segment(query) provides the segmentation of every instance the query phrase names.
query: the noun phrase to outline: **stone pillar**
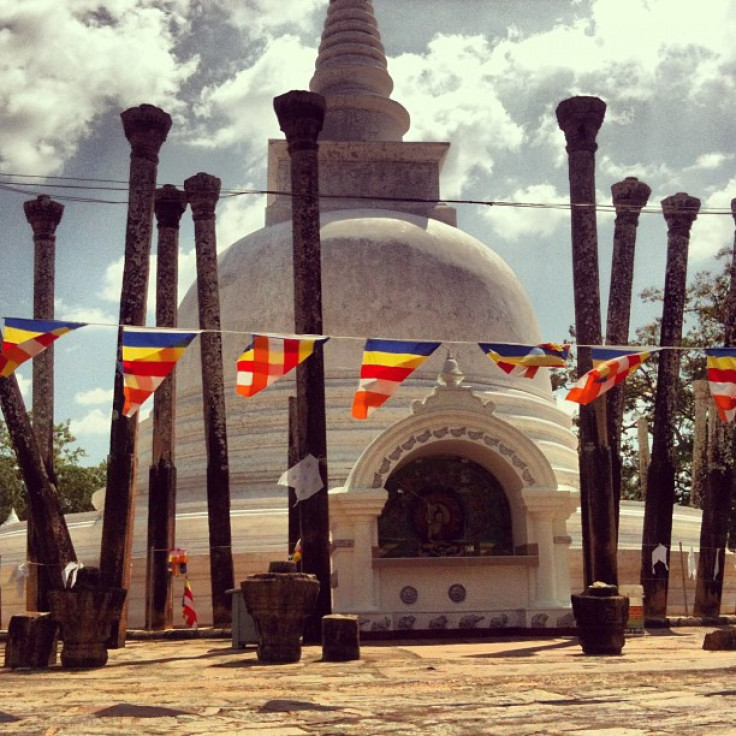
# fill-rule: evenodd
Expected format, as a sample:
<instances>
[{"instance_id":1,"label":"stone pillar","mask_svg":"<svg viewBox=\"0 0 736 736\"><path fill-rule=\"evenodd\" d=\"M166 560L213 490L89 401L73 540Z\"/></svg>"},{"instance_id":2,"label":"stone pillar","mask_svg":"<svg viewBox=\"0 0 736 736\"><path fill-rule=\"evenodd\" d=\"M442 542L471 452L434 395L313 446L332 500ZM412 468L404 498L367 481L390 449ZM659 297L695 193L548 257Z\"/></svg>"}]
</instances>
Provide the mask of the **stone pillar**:
<instances>
[{"instance_id":1,"label":"stone pillar","mask_svg":"<svg viewBox=\"0 0 736 736\"><path fill-rule=\"evenodd\" d=\"M522 493L523 500L533 525L534 534L530 541L538 545L539 564L536 577L535 606L541 608L555 608L559 606L557 584L558 576L556 567L557 557L555 530L556 522L559 517L566 519L575 509L568 494L557 491L547 491L540 489L524 489ZM569 593L569 584L565 593Z\"/></svg>"},{"instance_id":2,"label":"stone pillar","mask_svg":"<svg viewBox=\"0 0 736 736\"><path fill-rule=\"evenodd\" d=\"M201 172L185 180L184 185L194 221L200 327L204 331L200 336L205 434L207 458L207 488L213 616L214 626L222 626L231 623L231 599L227 591L234 586L230 516L229 466L227 439L219 291L215 225L215 207L219 197L221 182L216 177Z\"/></svg>"},{"instance_id":3,"label":"stone pillar","mask_svg":"<svg viewBox=\"0 0 736 736\"><path fill-rule=\"evenodd\" d=\"M34 252L34 319L51 321L54 317L55 271L55 233L64 211L63 205L50 199L47 195L40 195L36 199L24 202L24 213L33 230ZM33 428L50 481L56 484L53 451L54 401L54 345L50 346L34 358L32 369L32 402ZM49 611L47 596L48 578L38 564L38 542L34 541L35 528L33 516L29 514L27 518L28 558L31 563L26 586L26 606L29 611Z\"/></svg>"},{"instance_id":4,"label":"stone pillar","mask_svg":"<svg viewBox=\"0 0 736 736\"><path fill-rule=\"evenodd\" d=\"M628 177L611 187L613 202L617 213L614 232L611 277L607 315L606 344L613 346L628 344L636 235L640 212L646 204L651 193L650 187L635 177ZM611 449L613 493L616 515L616 524L618 529L619 506L621 490L621 470L622 464L620 452L621 437L624 409L624 387L622 383L608 391L606 397L607 438Z\"/></svg>"},{"instance_id":5,"label":"stone pillar","mask_svg":"<svg viewBox=\"0 0 736 736\"><path fill-rule=\"evenodd\" d=\"M723 588L723 579L725 567L725 551L728 535L728 515L722 511L731 507L736 489L736 475L734 471L734 454L736 450L736 430L733 423L722 422L715 412L710 427L707 480L704 485L703 510L694 612L696 616L720 616ZM730 280L724 320L724 345L730 348L736 346L736 235L730 270ZM736 222L736 198L731 203L733 217Z\"/></svg>"},{"instance_id":6,"label":"stone pillar","mask_svg":"<svg viewBox=\"0 0 736 736\"><path fill-rule=\"evenodd\" d=\"M274 107L281 129L287 138L291 167L295 332L299 334L323 334L322 314L321 253L317 138L324 122L325 100L321 95L302 91L293 91L274 99ZM298 446L304 455L311 454L318 459L323 489L301 503L303 562L303 571L316 575L321 584L315 611L305 625L305 641L317 642L321 641L321 617L331 613L331 591L330 584L328 484L323 345L317 344L312 356L296 367L297 419L299 439Z\"/></svg>"},{"instance_id":7,"label":"stone pillar","mask_svg":"<svg viewBox=\"0 0 736 736\"><path fill-rule=\"evenodd\" d=\"M671 551L672 515L675 498L675 483L674 430L677 419L677 386L679 379L680 357L678 350L665 349L660 351L654 413L653 443L647 482L642 548L641 581L644 591L645 617L666 617L669 573L663 564L658 564L652 569L652 553L660 544L667 548L668 566ZM668 227L668 247L660 342L663 347L681 346L686 285L688 248L691 228L700 207L701 201L682 192L662 200L663 213Z\"/></svg>"},{"instance_id":8,"label":"stone pillar","mask_svg":"<svg viewBox=\"0 0 736 736\"><path fill-rule=\"evenodd\" d=\"M153 419L152 458L149 474L146 605L146 628L157 630L173 627L173 614L171 598L171 577L168 570L168 552L175 544L176 487L175 444L175 381L176 367L161 384L154 394ZM154 210L158 227L156 301L156 326L174 329L177 325L178 285L178 245L180 220L186 208L186 194L170 184L156 190L154 202Z\"/></svg>"},{"instance_id":9,"label":"stone pillar","mask_svg":"<svg viewBox=\"0 0 736 736\"><path fill-rule=\"evenodd\" d=\"M708 447L707 412L709 396L708 383L706 379L693 380L694 404L694 422L691 493L689 506L700 508L707 476L707 451Z\"/></svg>"},{"instance_id":10,"label":"stone pillar","mask_svg":"<svg viewBox=\"0 0 736 736\"><path fill-rule=\"evenodd\" d=\"M648 422L646 417L640 417L636 422L637 430L640 490L641 500L645 499L647 494L647 478L650 460Z\"/></svg>"},{"instance_id":11,"label":"stone pillar","mask_svg":"<svg viewBox=\"0 0 736 736\"><path fill-rule=\"evenodd\" d=\"M159 152L171 126L171 117L159 108L146 104L125 110L121 115L124 132L131 146L128 207L125 241L125 251L119 321L120 325L141 326L145 324L150 251L152 235L154 196ZM118 371L115 376L112 419L100 559L101 583L108 587L128 589L130 581L136 471L137 414L130 418L123 416L124 399L122 374ZM124 646L127 623L127 600L120 620L115 626L109 643L111 647ZM122 362L122 328L118 339L117 366Z\"/></svg>"},{"instance_id":12,"label":"stone pillar","mask_svg":"<svg viewBox=\"0 0 736 736\"><path fill-rule=\"evenodd\" d=\"M365 612L378 610L380 595L380 578L373 566L373 547L378 544L377 520L385 505L388 495L387 490L382 489L352 490L348 492L330 494L331 502L337 504L344 518L346 526L335 530L340 538L352 535L353 544L349 569L338 569L339 580L344 584L350 581L352 585L349 606L341 605L342 611Z\"/></svg>"},{"instance_id":13,"label":"stone pillar","mask_svg":"<svg viewBox=\"0 0 736 736\"><path fill-rule=\"evenodd\" d=\"M581 96L561 101L556 110L559 127L564 131L569 162L573 279L576 340L578 344L578 374L582 375L592 368L591 346L602 344L596 209L595 204L595 165L596 137L604 118L606 106L600 98ZM597 400L580 408L579 430L580 444L580 488L585 584L596 581L617 585L617 542L615 508L613 495L610 448L607 441L605 401Z\"/></svg>"}]
</instances>

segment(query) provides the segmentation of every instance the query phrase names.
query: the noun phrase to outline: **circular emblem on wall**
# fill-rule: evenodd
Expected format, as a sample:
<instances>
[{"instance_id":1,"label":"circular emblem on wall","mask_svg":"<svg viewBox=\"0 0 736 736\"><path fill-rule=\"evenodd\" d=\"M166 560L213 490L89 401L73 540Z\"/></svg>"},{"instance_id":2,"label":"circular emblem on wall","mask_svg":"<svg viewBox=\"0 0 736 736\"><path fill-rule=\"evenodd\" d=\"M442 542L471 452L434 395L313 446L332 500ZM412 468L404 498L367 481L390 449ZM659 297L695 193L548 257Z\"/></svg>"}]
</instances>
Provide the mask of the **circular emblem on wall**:
<instances>
[{"instance_id":1,"label":"circular emblem on wall","mask_svg":"<svg viewBox=\"0 0 736 736\"><path fill-rule=\"evenodd\" d=\"M401 589L400 594L400 598L402 602L409 605L415 603L418 598L418 593L417 589L411 586L406 586Z\"/></svg>"},{"instance_id":2,"label":"circular emblem on wall","mask_svg":"<svg viewBox=\"0 0 736 736\"><path fill-rule=\"evenodd\" d=\"M449 587L448 592L448 596L450 600L456 603L462 602L466 597L466 590L464 586L460 584L454 584Z\"/></svg>"}]
</instances>

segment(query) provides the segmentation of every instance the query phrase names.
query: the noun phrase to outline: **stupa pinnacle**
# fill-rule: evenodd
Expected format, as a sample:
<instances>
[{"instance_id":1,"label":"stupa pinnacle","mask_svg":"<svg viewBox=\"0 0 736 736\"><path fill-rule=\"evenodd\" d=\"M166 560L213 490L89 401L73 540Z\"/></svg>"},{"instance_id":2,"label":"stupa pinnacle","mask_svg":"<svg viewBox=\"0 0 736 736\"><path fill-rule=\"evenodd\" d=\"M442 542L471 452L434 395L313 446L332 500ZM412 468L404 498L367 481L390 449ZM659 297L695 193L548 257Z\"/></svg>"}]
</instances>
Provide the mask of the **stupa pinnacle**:
<instances>
[{"instance_id":1,"label":"stupa pinnacle","mask_svg":"<svg viewBox=\"0 0 736 736\"><path fill-rule=\"evenodd\" d=\"M327 102L326 118L320 139L336 141L400 141L409 128L409 116L403 105L389 98L394 84L387 70L387 62L377 25L371 0L330 0L329 6L310 89L324 96Z\"/></svg>"}]
</instances>

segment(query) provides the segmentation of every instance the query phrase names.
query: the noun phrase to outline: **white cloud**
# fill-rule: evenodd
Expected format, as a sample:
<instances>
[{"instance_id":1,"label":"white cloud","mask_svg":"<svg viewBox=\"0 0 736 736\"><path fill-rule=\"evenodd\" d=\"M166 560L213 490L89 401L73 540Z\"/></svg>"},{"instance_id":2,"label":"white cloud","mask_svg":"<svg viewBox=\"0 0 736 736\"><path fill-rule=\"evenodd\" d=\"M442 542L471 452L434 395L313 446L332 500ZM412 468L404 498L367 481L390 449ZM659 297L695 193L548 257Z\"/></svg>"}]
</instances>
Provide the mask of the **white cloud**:
<instances>
[{"instance_id":1,"label":"white cloud","mask_svg":"<svg viewBox=\"0 0 736 736\"><path fill-rule=\"evenodd\" d=\"M70 305L58 297L55 301L55 311L57 319L68 321L84 322L89 323L85 328L85 332L101 326L116 325L118 321L117 315L103 309L99 306L81 305Z\"/></svg>"},{"instance_id":2,"label":"white cloud","mask_svg":"<svg viewBox=\"0 0 736 736\"><path fill-rule=\"evenodd\" d=\"M549 184L538 184L523 187L512 192L504 201L510 203L562 205L560 209L531 207L497 206L483 210L484 216L497 234L510 241L515 241L532 236L539 235L548 236L562 226L568 226L570 215L566 207L569 203L569 194L558 192L555 187Z\"/></svg>"},{"instance_id":3,"label":"white cloud","mask_svg":"<svg viewBox=\"0 0 736 736\"><path fill-rule=\"evenodd\" d=\"M310 25L310 20L314 17L315 11L324 9L324 0L279 0L278 4L270 0L247 0L235 3L230 0L214 0L224 10L230 13L230 21L237 27L252 36L262 35L286 28L300 29Z\"/></svg>"},{"instance_id":4,"label":"white cloud","mask_svg":"<svg viewBox=\"0 0 736 736\"><path fill-rule=\"evenodd\" d=\"M218 250L222 251L246 235L264 226L265 197L261 195L251 195L247 194L222 200L217 215L217 234ZM236 188L242 190L256 189L254 184L250 183Z\"/></svg>"},{"instance_id":5,"label":"white cloud","mask_svg":"<svg viewBox=\"0 0 736 736\"><path fill-rule=\"evenodd\" d=\"M70 430L72 434L77 437L92 436L101 436L109 433L110 429L111 415L111 411L103 411L100 409L94 409L80 419L72 419L70 422Z\"/></svg>"},{"instance_id":6,"label":"white cloud","mask_svg":"<svg viewBox=\"0 0 736 736\"><path fill-rule=\"evenodd\" d=\"M250 142L262 145L267 138L283 138L273 107L273 98L290 90L308 88L309 77L304 74L313 68L316 50L306 46L295 36L285 35L269 41L264 50L253 65L244 69L222 84L205 88L202 92L201 102L196 113L207 121L208 132L203 132L193 141L198 145L215 148ZM265 159L265 145L261 156Z\"/></svg>"},{"instance_id":7,"label":"white cloud","mask_svg":"<svg viewBox=\"0 0 736 736\"><path fill-rule=\"evenodd\" d=\"M111 390L99 388L95 388L80 392L79 392L74 395L74 403L85 406L103 404L107 404L112 405L113 395L113 391Z\"/></svg>"},{"instance_id":8,"label":"white cloud","mask_svg":"<svg viewBox=\"0 0 736 736\"><path fill-rule=\"evenodd\" d=\"M176 96L180 86L194 71L197 60L182 61L176 58L174 27L183 26L188 3L182 0L116 0L103 4L90 0L76 0L72 3L53 0L0 0L0 16L3 20L0 36L0 54L4 61L0 69L0 105L4 123L0 131L0 165L5 171L39 174L56 173L74 152L80 139L88 133L96 116L111 106L121 109L146 101L173 110L178 107Z\"/></svg>"},{"instance_id":9,"label":"white cloud","mask_svg":"<svg viewBox=\"0 0 736 736\"><path fill-rule=\"evenodd\" d=\"M523 139L522 127L513 120L494 91L491 64L493 52L487 40L480 36L438 35L430 43L425 54L404 54L390 61L390 69L395 82L394 98L402 103L411 113L412 123L407 139L449 141L453 143L443 174L443 193L449 197L458 196L475 177L493 171L497 151L518 151Z\"/></svg>"}]
</instances>

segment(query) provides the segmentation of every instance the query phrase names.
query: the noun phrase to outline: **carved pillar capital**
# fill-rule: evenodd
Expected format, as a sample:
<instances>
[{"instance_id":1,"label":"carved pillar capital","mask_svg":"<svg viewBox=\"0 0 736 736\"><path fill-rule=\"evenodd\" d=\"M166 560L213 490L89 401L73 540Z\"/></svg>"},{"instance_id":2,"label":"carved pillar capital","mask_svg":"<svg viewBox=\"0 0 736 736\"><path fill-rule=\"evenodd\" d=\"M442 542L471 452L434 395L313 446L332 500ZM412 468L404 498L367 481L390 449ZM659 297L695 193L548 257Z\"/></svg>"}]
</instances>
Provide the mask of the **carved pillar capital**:
<instances>
[{"instance_id":1,"label":"carved pillar capital","mask_svg":"<svg viewBox=\"0 0 736 736\"><path fill-rule=\"evenodd\" d=\"M579 151L586 151L595 152L597 148L596 137L605 116L606 104L599 98L591 96L576 96L560 102L556 110L556 114L559 126L565 135L568 153Z\"/></svg>"},{"instance_id":2,"label":"carved pillar capital","mask_svg":"<svg viewBox=\"0 0 736 736\"><path fill-rule=\"evenodd\" d=\"M646 206L649 197L651 193L651 188L643 182L641 182L635 177L627 177L620 182L614 183L611 187L612 199L617 215L617 219L621 218L625 220L630 220L633 224L637 223L642 208Z\"/></svg>"},{"instance_id":3,"label":"carved pillar capital","mask_svg":"<svg viewBox=\"0 0 736 736\"><path fill-rule=\"evenodd\" d=\"M148 104L143 104L136 107L129 108L121 113L121 118L125 135L131 146L131 157L142 158L157 164L159 151L166 139L172 124L170 115L158 107Z\"/></svg>"},{"instance_id":4,"label":"carved pillar capital","mask_svg":"<svg viewBox=\"0 0 736 736\"><path fill-rule=\"evenodd\" d=\"M297 150L312 149L317 149L317 139L323 125L326 107L325 98L320 94L304 91L291 91L273 99L273 103L280 127L288 140L290 154Z\"/></svg>"},{"instance_id":5,"label":"carved pillar capital","mask_svg":"<svg viewBox=\"0 0 736 736\"><path fill-rule=\"evenodd\" d=\"M184 181L184 188L186 196L192 211L193 220L203 220L215 218L215 207L219 199L221 184L221 180L215 176L202 172L200 172Z\"/></svg>"},{"instance_id":6,"label":"carved pillar capital","mask_svg":"<svg viewBox=\"0 0 736 736\"><path fill-rule=\"evenodd\" d=\"M63 205L53 200L47 195L40 195L35 200L31 200L24 202L23 206L27 221L31 225L35 238L44 239L53 237L63 214L64 209Z\"/></svg>"},{"instance_id":7,"label":"carved pillar capital","mask_svg":"<svg viewBox=\"0 0 736 736\"><path fill-rule=\"evenodd\" d=\"M154 209L158 227L164 227L179 228L180 220L187 207L187 193L183 192L173 185L167 184L155 190Z\"/></svg>"},{"instance_id":8,"label":"carved pillar capital","mask_svg":"<svg viewBox=\"0 0 736 736\"><path fill-rule=\"evenodd\" d=\"M700 199L691 196L685 193L680 192L663 199L661 203L663 214L670 232L679 232L685 235L689 234L691 227L697 216L701 203Z\"/></svg>"}]
</instances>

